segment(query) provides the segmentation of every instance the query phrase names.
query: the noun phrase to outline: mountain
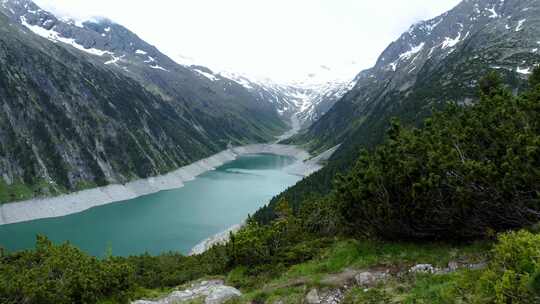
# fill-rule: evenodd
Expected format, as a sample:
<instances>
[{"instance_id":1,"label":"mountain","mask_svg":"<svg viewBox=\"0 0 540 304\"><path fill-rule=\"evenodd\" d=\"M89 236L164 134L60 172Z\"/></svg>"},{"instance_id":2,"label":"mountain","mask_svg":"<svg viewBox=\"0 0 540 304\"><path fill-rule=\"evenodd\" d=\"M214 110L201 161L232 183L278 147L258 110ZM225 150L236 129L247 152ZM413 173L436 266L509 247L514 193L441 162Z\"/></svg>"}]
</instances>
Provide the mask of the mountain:
<instances>
[{"instance_id":1,"label":"mountain","mask_svg":"<svg viewBox=\"0 0 540 304\"><path fill-rule=\"evenodd\" d=\"M313 193L328 193L332 188L332 182L336 174L346 172L354 165L360 149L371 148L383 140L391 117L397 117L405 125L419 125L433 110L443 108L450 100L466 107L477 95L478 80L492 70L499 72L504 82L510 85L516 93L527 87L527 78L535 65L540 64L540 2L533 0L465 0L449 11L433 19L415 24L387 47L378 59L374 67L360 72L355 79L355 86L348 92L323 116L308 129L286 142L307 145L315 154L341 144L324 169L305 179L281 195L296 205ZM267 220L273 216L273 207L278 199L274 199L269 207L257 212L258 219Z\"/></svg>"},{"instance_id":2,"label":"mountain","mask_svg":"<svg viewBox=\"0 0 540 304\"><path fill-rule=\"evenodd\" d=\"M302 127L308 127L316 121L330 109L334 104L350 87L350 82L337 80L319 83L279 83L268 79L258 80L232 73L225 73L227 77L241 84L249 91L274 105L279 113L284 117L288 117L295 115L299 120Z\"/></svg>"},{"instance_id":3,"label":"mountain","mask_svg":"<svg viewBox=\"0 0 540 304\"><path fill-rule=\"evenodd\" d=\"M122 183L129 180L162 174L224 149L229 145L272 140L286 129L286 125L271 104L261 102L242 86L231 80L207 77L202 70L189 69L175 62L122 26L107 19L88 21L82 23L59 19L27 0L1 0L0 8L0 124L0 202L10 201L77 190L112 183Z\"/></svg>"},{"instance_id":4,"label":"mountain","mask_svg":"<svg viewBox=\"0 0 540 304\"><path fill-rule=\"evenodd\" d=\"M22 24L36 34L57 43L65 44L88 54L94 59L135 79L144 85L146 89L160 96L165 100L176 101L190 106L193 111L207 114L220 124L229 124L234 127L229 136L235 138L245 130L252 130L252 139L260 141L268 139L266 131L272 134L284 127L275 110L270 106L255 99L253 95L235 82L221 78L209 77L204 68L190 69L177 63L124 27L104 18L79 22L68 19L59 19L52 14L41 9L30 0L2 0L3 11L15 22ZM207 133L220 132L214 128L203 128ZM237 120L231 124L232 116Z\"/></svg>"},{"instance_id":5,"label":"mountain","mask_svg":"<svg viewBox=\"0 0 540 304\"><path fill-rule=\"evenodd\" d=\"M302 128L307 128L325 114L354 84L353 78L356 74L358 63L354 62L345 62L331 67L324 65L320 65L302 77L293 81L282 80L278 81L264 77L252 75L245 73L234 72L230 69L218 68L212 70L199 64L198 60L187 56L175 55L174 60L187 68L197 70L212 79L229 79L241 85L250 92L259 100L264 103L270 103L285 120L290 120L293 115L298 119Z\"/></svg>"},{"instance_id":6,"label":"mountain","mask_svg":"<svg viewBox=\"0 0 540 304\"><path fill-rule=\"evenodd\" d=\"M477 80L491 70L498 70L514 88L521 89L532 66L540 61L540 2L532 0L468 0L462 2L455 8L433 19L415 24L397 40L390 44L380 56L373 68L361 72L355 79L356 85L324 116L305 133L297 138L296 142L307 143L317 152L341 143L346 143L342 149L349 145L360 144L373 144L381 139L390 116L397 116L408 122L415 123L420 121L434 108L438 108L450 100L467 105L476 95Z\"/></svg>"}]
</instances>

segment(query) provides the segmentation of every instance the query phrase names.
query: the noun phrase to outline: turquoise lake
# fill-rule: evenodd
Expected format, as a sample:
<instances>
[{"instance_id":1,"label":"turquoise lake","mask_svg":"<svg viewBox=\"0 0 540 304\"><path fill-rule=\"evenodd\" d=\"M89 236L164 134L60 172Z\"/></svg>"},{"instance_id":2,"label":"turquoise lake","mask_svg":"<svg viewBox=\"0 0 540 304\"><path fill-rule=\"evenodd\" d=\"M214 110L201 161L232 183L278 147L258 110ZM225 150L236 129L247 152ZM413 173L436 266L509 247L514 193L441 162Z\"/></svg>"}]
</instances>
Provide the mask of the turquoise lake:
<instances>
[{"instance_id":1,"label":"turquoise lake","mask_svg":"<svg viewBox=\"0 0 540 304\"><path fill-rule=\"evenodd\" d=\"M33 248L37 234L45 235L56 243L68 241L90 254L102 257L110 249L115 256L135 255L144 253L157 254L168 251L179 251L185 254L197 243L236 224L240 223L275 196L301 179L300 176L288 174L285 169L296 161L292 157L265 154L243 156L214 170L201 175L194 180L186 183L184 187L90 209L81 213L61 217L0 226L0 246L10 251Z\"/></svg>"}]
</instances>

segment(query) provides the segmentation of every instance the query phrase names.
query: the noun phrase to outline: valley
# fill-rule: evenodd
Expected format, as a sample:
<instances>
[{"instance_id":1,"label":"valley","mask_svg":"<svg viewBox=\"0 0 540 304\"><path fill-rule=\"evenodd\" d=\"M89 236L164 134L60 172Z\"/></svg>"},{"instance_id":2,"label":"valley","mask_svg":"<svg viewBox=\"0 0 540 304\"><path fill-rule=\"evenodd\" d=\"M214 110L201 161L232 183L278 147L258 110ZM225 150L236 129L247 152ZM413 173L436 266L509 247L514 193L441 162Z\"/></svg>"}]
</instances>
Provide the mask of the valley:
<instances>
[{"instance_id":1,"label":"valley","mask_svg":"<svg viewBox=\"0 0 540 304\"><path fill-rule=\"evenodd\" d=\"M129 11L122 2L64 2L57 0L0 0L0 304L379 304L456 304L540 304L540 0L342 1L263 1L254 5L236 1L224 3L211 0L145 3L131 2Z\"/></svg>"}]
</instances>

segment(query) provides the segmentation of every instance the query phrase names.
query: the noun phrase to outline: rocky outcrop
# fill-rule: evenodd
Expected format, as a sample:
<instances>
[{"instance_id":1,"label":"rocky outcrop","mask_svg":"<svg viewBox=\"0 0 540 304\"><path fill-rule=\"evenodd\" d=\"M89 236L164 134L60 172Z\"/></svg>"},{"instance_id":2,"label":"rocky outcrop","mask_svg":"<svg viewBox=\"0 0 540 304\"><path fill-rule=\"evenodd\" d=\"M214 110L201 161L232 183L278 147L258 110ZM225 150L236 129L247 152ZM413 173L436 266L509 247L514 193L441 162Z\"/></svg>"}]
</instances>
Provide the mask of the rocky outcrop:
<instances>
[{"instance_id":1,"label":"rocky outcrop","mask_svg":"<svg viewBox=\"0 0 540 304\"><path fill-rule=\"evenodd\" d=\"M459 263L455 261L450 261L447 267L442 268L436 267L430 264L418 264L411 267L408 271L408 273L413 274L436 274L434 275L446 274L454 272L460 269L478 270L487 267L487 262L471 263Z\"/></svg>"},{"instance_id":2,"label":"rocky outcrop","mask_svg":"<svg viewBox=\"0 0 540 304\"><path fill-rule=\"evenodd\" d=\"M173 292L169 295L161 299L155 300L138 300L131 303L133 304L178 304L193 301L199 299L204 299L204 304L221 304L235 297L239 297L243 294L234 287L226 286L222 280L212 280L210 281L200 281L202 282L192 284L189 288L182 290Z\"/></svg>"}]
</instances>

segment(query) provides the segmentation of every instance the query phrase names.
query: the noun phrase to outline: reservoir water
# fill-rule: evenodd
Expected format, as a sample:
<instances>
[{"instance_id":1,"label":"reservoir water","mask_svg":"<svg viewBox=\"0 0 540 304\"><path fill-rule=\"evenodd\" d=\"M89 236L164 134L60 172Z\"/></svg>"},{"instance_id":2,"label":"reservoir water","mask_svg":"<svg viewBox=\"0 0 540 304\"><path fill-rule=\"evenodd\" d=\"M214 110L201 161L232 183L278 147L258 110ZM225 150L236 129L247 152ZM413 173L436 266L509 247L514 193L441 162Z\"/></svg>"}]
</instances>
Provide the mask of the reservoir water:
<instances>
[{"instance_id":1,"label":"reservoir water","mask_svg":"<svg viewBox=\"0 0 540 304\"><path fill-rule=\"evenodd\" d=\"M301 177L287 173L286 168L295 162L294 158L265 154L243 156L212 171L208 172L185 184L183 188L152 194L134 199L93 208L81 213L61 217L0 226L0 246L10 251L20 250L34 247L37 234L45 235L56 243L68 241L90 254L102 257L107 251L112 250L113 255L124 256L146 253L157 254L168 251L179 251L185 254L197 243L236 224L241 223L246 217L268 202L272 197L299 181Z\"/></svg>"}]
</instances>

